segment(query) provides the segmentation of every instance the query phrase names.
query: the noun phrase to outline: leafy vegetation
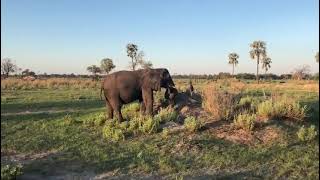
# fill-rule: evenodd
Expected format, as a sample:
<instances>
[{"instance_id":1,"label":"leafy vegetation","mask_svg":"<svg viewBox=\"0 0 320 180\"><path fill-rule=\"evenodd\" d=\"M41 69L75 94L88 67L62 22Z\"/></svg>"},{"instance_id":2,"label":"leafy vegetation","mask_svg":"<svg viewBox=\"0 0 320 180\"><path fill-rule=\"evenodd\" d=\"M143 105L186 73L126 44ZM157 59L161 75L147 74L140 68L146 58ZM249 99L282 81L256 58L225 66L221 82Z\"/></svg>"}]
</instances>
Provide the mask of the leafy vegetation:
<instances>
[{"instance_id":1,"label":"leafy vegetation","mask_svg":"<svg viewBox=\"0 0 320 180\"><path fill-rule=\"evenodd\" d=\"M10 180L15 179L20 175L22 175L22 165L18 164L20 165L6 165L2 166L1 164L1 179L4 180Z\"/></svg>"},{"instance_id":2,"label":"leafy vegetation","mask_svg":"<svg viewBox=\"0 0 320 180\"><path fill-rule=\"evenodd\" d=\"M290 119L298 121L300 121L304 120L307 116L307 106L302 106L300 103L286 99L281 99L277 101L269 100L267 100L258 105L258 109L257 114L264 117L271 119L276 118L283 118Z\"/></svg>"},{"instance_id":3,"label":"leafy vegetation","mask_svg":"<svg viewBox=\"0 0 320 180\"><path fill-rule=\"evenodd\" d=\"M310 141L314 139L315 139L315 138L317 135L318 134L315 126L313 125L312 125L308 128L307 128L303 126L298 130L297 135L300 141Z\"/></svg>"},{"instance_id":4,"label":"leafy vegetation","mask_svg":"<svg viewBox=\"0 0 320 180\"><path fill-rule=\"evenodd\" d=\"M203 125L201 121L201 120L198 119L192 116L190 116L186 118L184 122L184 125L187 131L190 132L195 132L199 130L200 130Z\"/></svg>"},{"instance_id":5,"label":"leafy vegetation","mask_svg":"<svg viewBox=\"0 0 320 180\"><path fill-rule=\"evenodd\" d=\"M237 115L234 120L234 125L239 128L241 128L245 130L252 131L254 128L256 119L256 115L254 114L245 113L241 113Z\"/></svg>"},{"instance_id":6,"label":"leafy vegetation","mask_svg":"<svg viewBox=\"0 0 320 180\"><path fill-rule=\"evenodd\" d=\"M313 137L306 129L312 129L317 133L319 128L319 102L318 89L310 85L308 81L299 83L288 81L283 84L277 82L254 84L250 82L243 87L243 83L233 80L229 82L215 82L218 88L213 91L227 91L233 94L234 116L229 117L231 121L219 121L207 122L211 117L206 118L201 115L201 120L205 121L205 128L200 131L192 132L175 130L165 124L174 124L179 113L170 108L161 108L146 126L146 119L140 117L138 103L127 104L122 110L124 117L128 122L118 123L118 121L105 119L105 103L99 99L99 88L78 88L61 84L55 89L46 89L14 90L6 89L1 92L1 149L4 157L9 157L13 154L29 157L35 155L52 152L48 156L34 159L23 165L23 174L40 174L44 177L55 175L61 172L75 174L81 172L98 175L105 174L116 177L134 178L145 177L174 179L178 177L195 179L201 177L212 179L216 178L225 179L250 179L258 177L266 179L319 179L319 150L318 135ZM218 136L217 130L223 130L223 133L235 133L230 129L224 127L237 119L248 119L243 117L256 114L259 120L259 107L262 103L273 99L272 103L279 102L283 96L291 97L286 102L292 104L299 103L300 109L306 105L308 112L303 121L271 121L250 131L244 132L246 136L263 134L262 141L270 135L268 129L278 129L280 134L268 144L254 139L252 144L245 144L231 141L227 136ZM206 81L193 81L194 88L201 93L204 101L208 101L204 91L214 82ZM188 85L188 80L175 81L176 86L182 88ZM300 140L298 133L302 123L305 128L301 133L305 140ZM278 92L279 97L273 98L273 92ZM154 129L156 120L160 125ZM190 122L200 122L196 119ZM7 162L1 162L4 167Z\"/></svg>"}]
</instances>

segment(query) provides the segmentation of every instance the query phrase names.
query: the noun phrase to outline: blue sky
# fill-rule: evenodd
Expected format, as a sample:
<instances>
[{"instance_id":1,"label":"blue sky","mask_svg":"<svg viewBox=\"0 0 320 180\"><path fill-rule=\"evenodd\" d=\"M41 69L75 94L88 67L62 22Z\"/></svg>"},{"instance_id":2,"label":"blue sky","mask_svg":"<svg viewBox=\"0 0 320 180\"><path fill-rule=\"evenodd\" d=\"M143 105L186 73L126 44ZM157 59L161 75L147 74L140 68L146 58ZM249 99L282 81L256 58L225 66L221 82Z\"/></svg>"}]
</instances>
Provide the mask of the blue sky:
<instances>
[{"instance_id":1,"label":"blue sky","mask_svg":"<svg viewBox=\"0 0 320 180\"><path fill-rule=\"evenodd\" d=\"M12 59L22 68L28 68L41 73L68 73L85 74L87 65L98 64L102 58L108 57L113 59L117 70L128 69L128 64L130 60L126 55L126 43L134 43L145 52L147 60L151 60L155 67L167 67L171 73L188 74L209 74L221 72L230 72L232 67L227 64L227 55L231 52L237 52L240 56L238 65L235 72L255 72L255 62L249 58L249 44L256 39L266 41L268 53L273 62L270 73L290 73L295 67L305 64L310 65L312 72L318 72L318 65L313 57L319 48L319 0L173 0L89 0L1 0L1 58L8 57Z\"/></svg>"}]
</instances>

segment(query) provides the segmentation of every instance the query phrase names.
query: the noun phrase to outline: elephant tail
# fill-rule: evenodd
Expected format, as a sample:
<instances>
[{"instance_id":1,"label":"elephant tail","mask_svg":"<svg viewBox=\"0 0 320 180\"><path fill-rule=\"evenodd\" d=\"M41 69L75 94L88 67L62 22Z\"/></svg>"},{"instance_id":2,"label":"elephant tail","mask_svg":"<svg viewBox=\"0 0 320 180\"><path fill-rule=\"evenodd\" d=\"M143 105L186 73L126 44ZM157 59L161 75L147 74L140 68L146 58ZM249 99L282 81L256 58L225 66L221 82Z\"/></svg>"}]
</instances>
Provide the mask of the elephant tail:
<instances>
[{"instance_id":1,"label":"elephant tail","mask_svg":"<svg viewBox=\"0 0 320 180\"><path fill-rule=\"evenodd\" d=\"M100 100L103 100L101 94L102 96L103 86L101 86L100 91Z\"/></svg>"}]
</instances>

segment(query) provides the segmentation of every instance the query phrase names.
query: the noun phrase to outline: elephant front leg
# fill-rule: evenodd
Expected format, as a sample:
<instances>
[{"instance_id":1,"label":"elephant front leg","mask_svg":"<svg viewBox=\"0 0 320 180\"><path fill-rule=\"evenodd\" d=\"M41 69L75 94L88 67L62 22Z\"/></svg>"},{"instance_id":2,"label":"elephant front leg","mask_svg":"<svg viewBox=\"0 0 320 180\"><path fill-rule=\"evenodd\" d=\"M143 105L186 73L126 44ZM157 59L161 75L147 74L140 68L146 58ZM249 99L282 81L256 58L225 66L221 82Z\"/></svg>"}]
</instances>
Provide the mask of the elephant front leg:
<instances>
[{"instance_id":1,"label":"elephant front leg","mask_svg":"<svg viewBox=\"0 0 320 180\"><path fill-rule=\"evenodd\" d=\"M146 90L142 92L143 94L143 102L145 106L146 110L146 114L149 115L153 116L153 93L151 89L147 89L149 90Z\"/></svg>"},{"instance_id":2,"label":"elephant front leg","mask_svg":"<svg viewBox=\"0 0 320 180\"><path fill-rule=\"evenodd\" d=\"M115 109L116 117L117 115L118 120L120 123L123 122L123 119L121 111L121 107L119 107Z\"/></svg>"},{"instance_id":3,"label":"elephant front leg","mask_svg":"<svg viewBox=\"0 0 320 180\"><path fill-rule=\"evenodd\" d=\"M146 108L144 103L142 100L140 103L140 113L141 115L145 115Z\"/></svg>"}]
</instances>

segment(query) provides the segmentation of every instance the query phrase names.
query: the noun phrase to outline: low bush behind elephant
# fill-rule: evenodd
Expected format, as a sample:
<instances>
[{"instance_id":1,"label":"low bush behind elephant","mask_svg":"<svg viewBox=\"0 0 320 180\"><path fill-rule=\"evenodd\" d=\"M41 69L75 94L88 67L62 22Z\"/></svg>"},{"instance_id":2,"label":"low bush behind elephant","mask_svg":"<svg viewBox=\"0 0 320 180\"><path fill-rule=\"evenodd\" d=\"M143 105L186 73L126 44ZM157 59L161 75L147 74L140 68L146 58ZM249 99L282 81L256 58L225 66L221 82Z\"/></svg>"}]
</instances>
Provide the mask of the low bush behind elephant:
<instances>
[{"instance_id":1,"label":"low bush behind elephant","mask_svg":"<svg viewBox=\"0 0 320 180\"><path fill-rule=\"evenodd\" d=\"M123 104L130 103L134 101L139 100L140 104L140 109L141 113L145 113L149 115L153 115L153 91L159 91L162 87L167 89L175 86L173 81L168 70L164 68L159 68L157 69L144 69L133 71L121 71L110 74L104 77L102 84L101 91L103 91L108 111L108 118L112 119L115 113L119 121L124 121L121 112L121 108Z\"/></svg>"}]
</instances>

